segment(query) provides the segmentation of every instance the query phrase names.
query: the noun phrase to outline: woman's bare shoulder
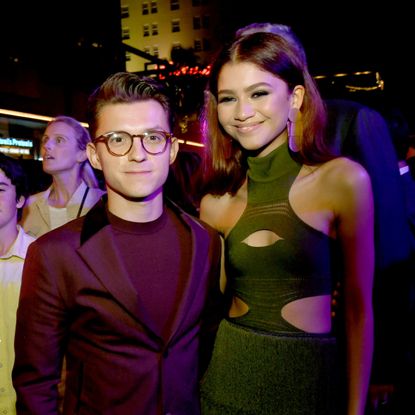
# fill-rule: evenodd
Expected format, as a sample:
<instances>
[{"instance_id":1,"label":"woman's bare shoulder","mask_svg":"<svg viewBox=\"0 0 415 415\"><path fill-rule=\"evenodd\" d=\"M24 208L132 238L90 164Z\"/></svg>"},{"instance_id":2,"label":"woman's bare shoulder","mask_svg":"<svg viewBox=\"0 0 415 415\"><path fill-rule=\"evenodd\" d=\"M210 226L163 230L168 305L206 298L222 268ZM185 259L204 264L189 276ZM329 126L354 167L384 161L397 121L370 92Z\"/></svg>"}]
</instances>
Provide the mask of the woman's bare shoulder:
<instances>
[{"instance_id":1,"label":"woman's bare shoulder","mask_svg":"<svg viewBox=\"0 0 415 415\"><path fill-rule=\"evenodd\" d=\"M218 195L208 194L204 196L201 200L200 205L200 219L201 219L216 229L220 231L220 223L226 211L228 206L231 202L231 195L227 193L223 195Z\"/></svg>"},{"instance_id":2,"label":"woman's bare shoulder","mask_svg":"<svg viewBox=\"0 0 415 415\"><path fill-rule=\"evenodd\" d=\"M243 212L246 206L247 192L246 181L237 192L234 196L229 193L226 193L222 195L216 195L208 194L202 198L200 206L200 218L224 235L228 234L230 230L235 224Z\"/></svg>"},{"instance_id":3,"label":"woman's bare shoulder","mask_svg":"<svg viewBox=\"0 0 415 415\"><path fill-rule=\"evenodd\" d=\"M321 169L320 185L320 189L324 189L330 196L331 202L337 214L341 216L356 215L356 214L363 215L362 210L370 211L373 197L370 177L365 168L357 162L345 157L339 157L324 164Z\"/></svg>"},{"instance_id":4,"label":"woman's bare shoulder","mask_svg":"<svg viewBox=\"0 0 415 415\"><path fill-rule=\"evenodd\" d=\"M338 157L321 165L319 169L319 173L323 182L331 187L340 188L357 188L357 191L361 186L366 187L370 182L370 178L365 168L361 164L346 157Z\"/></svg>"}]
</instances>

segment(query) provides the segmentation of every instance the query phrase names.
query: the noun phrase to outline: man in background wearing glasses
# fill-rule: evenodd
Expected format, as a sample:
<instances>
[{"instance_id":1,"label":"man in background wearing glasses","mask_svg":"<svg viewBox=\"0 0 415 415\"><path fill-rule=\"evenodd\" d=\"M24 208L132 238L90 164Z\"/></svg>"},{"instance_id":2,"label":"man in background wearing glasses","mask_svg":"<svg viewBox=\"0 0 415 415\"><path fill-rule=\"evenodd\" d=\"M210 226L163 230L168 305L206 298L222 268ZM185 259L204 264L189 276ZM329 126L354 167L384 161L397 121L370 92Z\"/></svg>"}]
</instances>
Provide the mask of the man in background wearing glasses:
<instances>
[{"instance_id":1,"label":"man in background wearing glasses","mask_svg":"<svg viewBox=\"0 0 415 415\"><path fill-rule=\"evenodd\" d=\"M168 95L163 86L152 79L125 73L118 73L108 78L90 97L89 104L91 137L95 137L86 150L93 167L103 171L107 194L87 215L57 229L38 239L29 250L25 266L18 312L15 348L17 354L12 378L17 392L17 414L43 415L58 414L58 385L64 355L67 363L66 383L63 410L64 414L156 415L162 414L199 415L198 382L209 355L209 348L221 310L221 297L219 287L220 240L218 234L163 198L163 186L178 151L178 141L171 133L173 126L173 112Z\"/></svg>"}]
</instances>

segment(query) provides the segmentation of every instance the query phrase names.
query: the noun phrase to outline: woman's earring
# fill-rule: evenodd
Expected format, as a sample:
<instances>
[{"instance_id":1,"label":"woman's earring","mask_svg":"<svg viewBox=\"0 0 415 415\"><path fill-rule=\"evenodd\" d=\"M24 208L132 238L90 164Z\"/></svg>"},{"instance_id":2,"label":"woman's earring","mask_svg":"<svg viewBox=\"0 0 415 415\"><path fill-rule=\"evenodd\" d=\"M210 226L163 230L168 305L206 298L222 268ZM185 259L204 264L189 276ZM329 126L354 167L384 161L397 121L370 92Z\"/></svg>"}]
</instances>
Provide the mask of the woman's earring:
<instances>
[{"instance_id":1,"label":"woman's earring","mask_svg":"<svg viewBox=\"0 0 415 415\"><path fill-rule=\"evenodd\" d=\"M301 116L300 109L292 107L289 111L288 116L288 144L291 151L295 152L299 152L300 150L299 144L301 143L303 132Z\"/></svg>"}]
</instances>

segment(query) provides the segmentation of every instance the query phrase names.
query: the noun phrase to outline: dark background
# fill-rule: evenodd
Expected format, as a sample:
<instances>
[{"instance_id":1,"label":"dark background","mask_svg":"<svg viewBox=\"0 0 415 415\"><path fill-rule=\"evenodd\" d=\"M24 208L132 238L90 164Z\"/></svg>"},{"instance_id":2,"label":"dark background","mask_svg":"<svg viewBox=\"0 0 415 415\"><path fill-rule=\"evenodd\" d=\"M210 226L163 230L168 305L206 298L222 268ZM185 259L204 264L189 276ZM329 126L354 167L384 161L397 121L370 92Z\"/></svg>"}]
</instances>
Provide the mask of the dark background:
<instances>
[{"instance_id":1,"label":"dark background","mask_svg":"<svg viewBox=\"0 0 415 415\"><path fill-rule=\"evenodd\" d=\"M329 5L319 5L319 2L307 2L314 5L304 5L299 2L254 1L249 5L237 0L224 0L220 5L222 20L222 29L218 33L226 37L238 27L256 21L268 21L287 24L291 26L303 42L309 57L310 66L312 70L322 70L326 68L356 66L364 68L374 66L384 69L396 69L396 66L404 70L410 59L415 38L413 34L414 21L409 5L399 1L389 2L387 6L382 7L379 3L371 5L364 1L333 2Z\"/></svg>"},{"instance_id":2,"label":"dark background","mask_svg":"<svg viewBox=\"0 0 415 415\"><path fill-rule=\"evenodd\" d=\"M2 2L0 12L2 24L0 34L0 107L10 109L52 116L63 113L85 121L85 105L87 97L109 74L124 69L124 54L121 48L120 0L109 0L27 1L9 0Z\"/></svg>"},{"instance_id":3,"label":"dark background","mask_svg":"<svg viewBox=\"0 0 415 415\"><path fill-rule=\"evenodd\" d=\"M317 75L337 72L378 71L385 82L384 92L376 96L369 94L365 96L349 94L350 99L365 100L369 104L377 105L378 100L387 100L400 107L404 112L413 127L415 115L414 95L415 89L415 67L413 54L415 49L414 19L409 2L391 1L382 7L381 2L372 3L363 1L333 2L328 3L316 2L277 2L273 1L263 2L257 0L248 4L234 0L221 2L222 28L217 32L223 34L224 39L238 27L255 21L264 22L268 21L290 25L303 43L307 54L310 70L313 75Z\"/></svg>"},{"instance_id":4,"label":"dark background","mask_svg":"<svg viewBox=\"0 0 415 415\"><path fill-rule=\"evenodd\" d=\"M69 0L65 1L46 1L2 2L0 42L0 107L52 115L60 112L84 119L84 104L87 96L109 73L124 69L124 55L121 45L120 0ZM349 95L349 98L376 104L380 100L392 101L402 108L414 132L414 107L413 96L415 91L413 55L415 39L413 32L414 24L409 2L393 1L383 6L362 1L332 2L325 4L318 2L276 2L272 0L262 1L218 0L219 12L219 25L215 32L223 42L227 40L236 29L251 22L270 21L290 25L303 43L307 53L310 70L313 75L370 70L379 72L386 86L381 94Z\"/></svg>"}]
</instances>

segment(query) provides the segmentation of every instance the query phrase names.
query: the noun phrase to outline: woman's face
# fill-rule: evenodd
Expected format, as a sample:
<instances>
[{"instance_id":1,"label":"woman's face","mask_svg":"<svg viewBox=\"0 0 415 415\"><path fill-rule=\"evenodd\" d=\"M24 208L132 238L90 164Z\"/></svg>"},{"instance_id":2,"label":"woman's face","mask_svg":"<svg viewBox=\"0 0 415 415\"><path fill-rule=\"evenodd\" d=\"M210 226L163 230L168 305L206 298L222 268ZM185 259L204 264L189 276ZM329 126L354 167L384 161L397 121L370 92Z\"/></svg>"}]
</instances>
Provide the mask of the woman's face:
<instances>
[{"instance_id":1,"label":"woman's face","mask_svg":"<svg viewBox=\"0 0 415 415\"><path fill-rule=\"evenodd\" d=\"M81 162L83 162L86 158L86 151L79 148L74 129L70 126L63 122L57 122L48 126L42 138L41 153L42 157L43 169L46 173L53 175L79 167Z\"/></svg>"},{"instance_id":2,"label":"woman's face","mask_svg":"<svg viewBox=\"0 0 415 415\"><path fill-rule=\"evenodd\" d=\"M262 70L257 66L251 63L233 63L229 62L223 66L219 74L218 83L218 114L219 122L228 134L240 143L245 150L260 150L259 155L266 155L279 145L286 137L286 129L291 95L285 82L272 74Z\"/></svg>"}]
</instances>

